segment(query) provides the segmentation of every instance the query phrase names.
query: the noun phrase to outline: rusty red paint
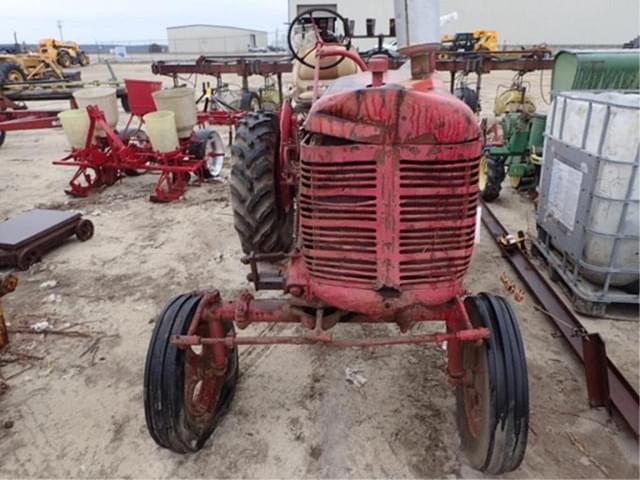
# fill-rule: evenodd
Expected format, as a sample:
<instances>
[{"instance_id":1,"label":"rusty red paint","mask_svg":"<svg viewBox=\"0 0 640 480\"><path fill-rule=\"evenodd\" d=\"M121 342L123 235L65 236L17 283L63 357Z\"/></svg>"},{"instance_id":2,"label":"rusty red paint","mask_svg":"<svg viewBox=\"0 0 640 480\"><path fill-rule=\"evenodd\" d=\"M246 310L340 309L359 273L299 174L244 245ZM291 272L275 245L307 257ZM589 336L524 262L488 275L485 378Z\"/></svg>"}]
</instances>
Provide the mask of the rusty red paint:
<instances>
[{"instance_id":1,"label":"rusty red paint","mask_svg":"<svg viewBox=\"0 0 640 480\"><path fill-rule=\"evenodd\" d=\"M57 116L60 112L58 111L48 111L22 110L16 111L12 110L4 111L0 110L0 131L8 132L10 131L40 129L60 127L60 122Z\"/></svg>"},{"instance_id":2,"label":"rusty red paint","mask_svg":"<svg viewBox=\"0 0 640 480\"><path fill-rule=\"evenodd\" d=\"M187 335L173 338L173 342L181 346L210 345L230 348L237 345L316 344L345 348L448 342L448 371L452 383L462 383L465 377L461 351L464 342L480 342L489 336L488 329L472 327L461 299L466 295L462 283L472 256L479 194L478 189L479 162L483 144L479 127L471 110L444 90L434 78L410 79L408 71L388 71L381 61L372 65L371 71L337 80L312 107L308 114L299 116L288 101L284 103L280 118L281 141L276 171L280 209L288 209L294 197L297 204L297 244L292 252L278 256L289 264L282 278L283 291L293 294L289 300L256 299L246 291L237 301L223 303L216 291L206 295ZM219 331L224 321L235 321L239 329L260 322L297 322L306 330L303 335L279 337L220 336ZM329 330L338 323L395 322L402 334L394 337L335 340ZM446 324L446 331L427 335L406 335L418 322L440 321ZM207 321L218 333L208 337L195 334L198 323ZM257 255L245 259L252 267L252 279L258 283ZM317 55L353 56L321 46Z\"/></svg>"},{"instance_id":3,"label":"rusty red paint","mask_svg":"<svg viewBox=\"0 0 640 480\"><path fill-rule=\"evenodd\" d=\"M165 153L155 152L148 141L140 143L125 143L117 132L107 124L104 114L97 106L89 106L87 110L91 122L85 146L81 148L74 148L68 156L53 164L78 167L69 183L70 187L66 192L72 195L84 197L110 185L125 177L127 171L140 171L155 172L160 174L150 199L159 202L170 202L178 199L185 193L190 175L195 175L198 185L203 181L206 160L196 158L190 150L196 138L180 139L180 146L176 151ZM129 86L133 83L137 87L129 89L129 101L133 111L123 131L127 132L134 118L139 118L141 129L143 125L141 115L155 110L151 94L162 86L160 82L128 81ZM247 114L243 112L232 112L214 110L198 113L197 118L198 124L221 125L233 126ZM99 127L107 134L103 137L94 138L94 133ZM44 122L46 118L38 120Z\"/></svg>"},{"instance_id":4,"label":"rusty red paint","mask_svg":"<svg viewBox=\"0 0 640 480\"><path fill-rule=\"evenodd\" d=\"M470 110L445 92L430 90L425 92L402 88L389 78L383 88L367 88L367 74L349 77L348 88L343 88L340 80L313 106L304 128L312 134L311 141L302 144L300 152L300 257L292 259L289 281L296 284L309 284L307 299L315 298L336 307L372 315L389 316L412 304L439 305L462 294L462 281L472 256L478 198L478 168L482 147L480 131Z\"/></svg>"},{"instance_id":5,"label":"rusty red paint","mask_svg":"<svg viewBox=\"0 0 640 480\"><path fill-rule=\"evenodd\" d=\"M172 339L172 343L184 347L202 345L222 345L228 348L241 345L294 345L317 344L336 348L375 347L398 345L418 345L430 343L439 343L459 341L476 341L485 339L490 336L490 331L484 327L464 332L459 332L458 334L442 333L388 337L377 337L361 339L352 339L346 340L334 339L330 334L318 335L311 333L305 336L259 336L255 337L245 336L241 337L229 336L222 338L218 338L194 336L177 336Z\"/></svg>"}]
</instances>

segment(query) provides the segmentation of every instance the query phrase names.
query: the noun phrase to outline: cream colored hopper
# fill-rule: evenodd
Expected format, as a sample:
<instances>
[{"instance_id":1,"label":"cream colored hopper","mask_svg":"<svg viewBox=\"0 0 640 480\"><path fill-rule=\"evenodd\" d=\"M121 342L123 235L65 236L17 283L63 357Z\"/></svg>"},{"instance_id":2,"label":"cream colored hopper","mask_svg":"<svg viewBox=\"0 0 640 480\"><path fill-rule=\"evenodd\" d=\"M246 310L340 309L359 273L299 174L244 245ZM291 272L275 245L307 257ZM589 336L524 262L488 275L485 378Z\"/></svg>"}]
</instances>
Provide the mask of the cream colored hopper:
<instances>
[{"instance_id":1,"label":"cream colored hopper","mask_svg":"<svg viewBox=\"0 0 640 480\"><path fill-rule=\"evenodd\" d=\"M89 116L86 110L83 109L79 110L71 110L62 112L57 115L62 125L65 134L70 144L73 148L83 148L86 144L87 137L90 127L90 121Z\"/></svg>"},{"instance_id":2,"label":"cream colored hopper","mask_svg":"<svg viewBox=\"0 0 640 480\"><path fill-rule=\"evenodd\" d=\"M163 153L170 152L177 150L179 146L179 141L177 133L174 111L157 111L146 114L143 118L145 123L145 130L155 151Z\"/></svg>"},{"instance_id":3,"label":"cream colored hopper","mask_svg":"<svg viewBox=\"0 0 640 480\"><path fill-rule=\"evenodd\" d=\"M197 122L197 112L193 88L175 88L156 91L153 95L156 106L159 111L171 111L175 113L175 120L179 138L187 138L191 136L193 128Z\"/></svg>"},{"instance_id":4,"label":"cream colored hopper","mask_svg":"<svg viewBox=\"0 0 640 480\"><path fill-rule=\"evenodd\" d=\"M116 91L114 88L106 87L97 87L78 90L73 95L80 109L86 109L86 107L91 105L96 106L104 113L107 123L110 127L115 128L118 121L118 111ZM100 128L96 127L96 136L106 136L105 132Z\"/></svg>"}]
</instances>

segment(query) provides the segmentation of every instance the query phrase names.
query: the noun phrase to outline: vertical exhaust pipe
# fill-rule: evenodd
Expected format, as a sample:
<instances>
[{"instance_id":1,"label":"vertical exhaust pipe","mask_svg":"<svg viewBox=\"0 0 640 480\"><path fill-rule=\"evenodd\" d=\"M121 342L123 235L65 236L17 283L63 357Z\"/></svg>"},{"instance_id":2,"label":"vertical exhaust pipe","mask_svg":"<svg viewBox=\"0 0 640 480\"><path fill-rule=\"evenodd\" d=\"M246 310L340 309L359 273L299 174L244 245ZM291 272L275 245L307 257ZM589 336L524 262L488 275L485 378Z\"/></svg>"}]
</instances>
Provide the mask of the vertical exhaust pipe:
<instances>
[{"instance_id":1,"label":"vertical exhaust pipe","mask_svg":"<svg viewBox=\"0 0 640 480\"><path fill-rule=\"evenodd\" d=\"M400 53L410 57L412 76L415 79L428 77L435 69L435 53L440 45L440 10L439 0L394 0L396 33L397 32L398 49Z\"/></svg>"}]
</instances>

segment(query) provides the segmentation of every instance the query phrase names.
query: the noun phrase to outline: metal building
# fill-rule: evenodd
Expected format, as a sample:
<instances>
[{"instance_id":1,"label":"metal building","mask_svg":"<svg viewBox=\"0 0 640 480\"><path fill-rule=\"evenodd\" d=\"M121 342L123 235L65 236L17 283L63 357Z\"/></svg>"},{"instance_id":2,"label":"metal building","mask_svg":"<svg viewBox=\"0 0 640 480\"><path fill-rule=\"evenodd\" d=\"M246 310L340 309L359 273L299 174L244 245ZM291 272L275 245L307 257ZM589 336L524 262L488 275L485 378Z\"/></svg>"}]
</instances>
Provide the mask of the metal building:
<instances>
[{"instance_id":1,"label":"metal building","mask_svg":"<svg viewBox=\"0 0 640 480\"><path fill-rule=\"evenodd\" d=\"M640 2L636 0L617 0L613 1L595 0L486 0L482 1L460 0L440 0L441 15L458 12L458 19L444 26L441 33L469 32L480 29L498 30L500 44L508 46L524 46L546 43L551 46L620 46L639 34ZM377 33L388 32L388 19L394 17L393 0L289 0L289 20L309 6L325 7L335 9L342 15L356 21L356 33L361 34L365 33L366 17L375 18ZM361 48L366 45L356 43Z\"/></svg>"},{"instance_id":2,"label":"metal building","mask_svg":"<svg viewBox=\"0 0 640 480\"><path fill-rule=\"evenodd\" d=\"M211 25L187 25L166 28L170 53L193 54L245 53L251 48L263 48L267 46L268 37L267 32L263 31L227 26Z\"/></svg>"}]
</instances>

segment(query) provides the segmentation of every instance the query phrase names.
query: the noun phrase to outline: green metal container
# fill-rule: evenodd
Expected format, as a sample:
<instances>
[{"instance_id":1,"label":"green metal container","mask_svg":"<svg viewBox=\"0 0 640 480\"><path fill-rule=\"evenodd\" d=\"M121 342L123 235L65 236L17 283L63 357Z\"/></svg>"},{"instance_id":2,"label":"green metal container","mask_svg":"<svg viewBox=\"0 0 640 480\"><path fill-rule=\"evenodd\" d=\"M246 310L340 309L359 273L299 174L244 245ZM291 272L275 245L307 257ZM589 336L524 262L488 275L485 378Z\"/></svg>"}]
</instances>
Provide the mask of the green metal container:
<instances>
[{"instance_id":1,"label":"green metal container","mask_svg":"<svg viewBox=\"0 0 640 480\"><path fill-rule=\"evenodd\" d=\"M640 90L640 54L637 50L626 49L624 50L569 50L561 51L556 55L552 77L552 92L575 90Z\"/></svg>"}]
</instances>

